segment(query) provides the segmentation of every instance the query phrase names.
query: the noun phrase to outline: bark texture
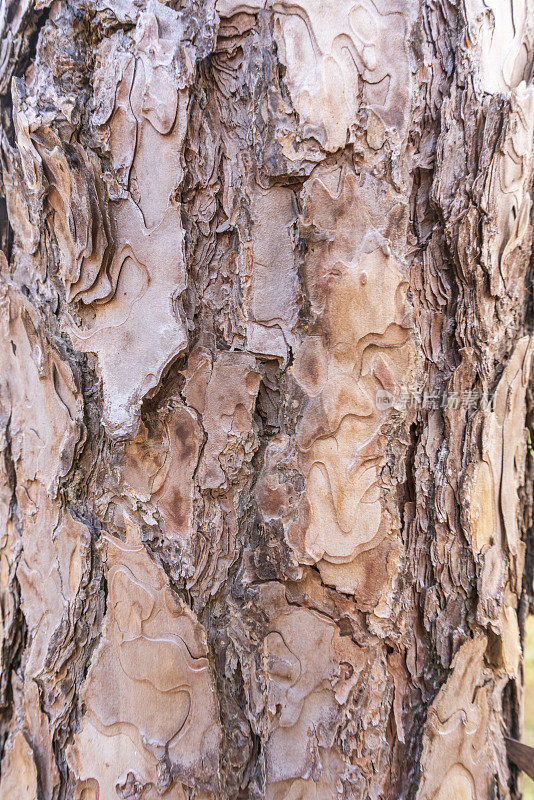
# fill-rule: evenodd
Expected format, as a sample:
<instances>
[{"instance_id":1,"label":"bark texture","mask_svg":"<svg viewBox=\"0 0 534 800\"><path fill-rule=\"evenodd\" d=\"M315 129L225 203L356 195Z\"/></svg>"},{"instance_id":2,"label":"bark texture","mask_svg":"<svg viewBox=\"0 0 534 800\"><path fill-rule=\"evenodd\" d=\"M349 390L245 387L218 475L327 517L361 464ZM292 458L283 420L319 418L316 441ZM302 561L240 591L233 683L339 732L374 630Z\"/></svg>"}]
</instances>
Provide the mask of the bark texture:
<instances>
[{"instance_id":1,"label":"bark texture","mask_svg":"<svg viewBox=\"0 0 534 800\"><path fill-rule=\"evenodd\" d=\"M1 800L380 800L508 800L518 796L517 776L507 765L505 736L521 737L521 631L532 588L527 546L532 503L527 422L530 407L532 280L531 270L534 107L534 6L531 0L68 0L8 0L0 5L1 206L0 211L0 415L1 655L0 704Z\"/></svg>"}]
</instances>

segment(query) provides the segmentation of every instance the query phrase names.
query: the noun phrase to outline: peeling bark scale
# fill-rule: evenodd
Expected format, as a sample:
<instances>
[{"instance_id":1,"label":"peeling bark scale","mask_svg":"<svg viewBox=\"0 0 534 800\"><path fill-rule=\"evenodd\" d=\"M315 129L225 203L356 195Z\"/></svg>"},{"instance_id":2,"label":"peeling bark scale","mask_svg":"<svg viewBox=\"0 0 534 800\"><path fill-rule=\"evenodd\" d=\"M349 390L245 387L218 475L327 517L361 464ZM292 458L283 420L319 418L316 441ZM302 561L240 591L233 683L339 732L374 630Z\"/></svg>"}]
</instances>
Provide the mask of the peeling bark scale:
<instances>
[{"instance_id":1,"label":"peeling bark scale","mask_svg":"<svg viewBox=\"0 0 534 800\"><path fill-rule=\"evenodd\" d=\"M0 538L0 800L511 800L520 796L520 777L507 760L505 739L521 737L523 625L532 597L532 468L528 429L532 408L532 197L534 170L534 1L522 0L5 0L0 5Z\"/></svg>"}]
</instances>

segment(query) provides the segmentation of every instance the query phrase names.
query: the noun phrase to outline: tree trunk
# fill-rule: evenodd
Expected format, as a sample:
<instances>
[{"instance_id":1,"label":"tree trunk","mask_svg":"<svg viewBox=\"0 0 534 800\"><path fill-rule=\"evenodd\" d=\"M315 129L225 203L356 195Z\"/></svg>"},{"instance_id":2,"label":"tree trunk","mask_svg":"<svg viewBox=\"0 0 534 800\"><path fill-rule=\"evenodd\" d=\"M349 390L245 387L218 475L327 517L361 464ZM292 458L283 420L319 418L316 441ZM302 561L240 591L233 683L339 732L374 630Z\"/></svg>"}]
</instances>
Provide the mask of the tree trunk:
<instances>
[{"instance_id":1,"label":"tree trunk","mask_svg":"<svg viewBox=\"0 0 534 800\"><path fill-rule=\"evenodd\" d=\"M527 543L533 494L528 423L532 350L531 203L534 167L534 6L531 0L242 0L9 0L1 5L0 426L4 458L0 484L2 656L0 688L1 800L221 799L312 800L493 800L518 797L521 783L506 758L505 737L521 738L521 633L533 588Z\"/></svg>"}]
</instances>

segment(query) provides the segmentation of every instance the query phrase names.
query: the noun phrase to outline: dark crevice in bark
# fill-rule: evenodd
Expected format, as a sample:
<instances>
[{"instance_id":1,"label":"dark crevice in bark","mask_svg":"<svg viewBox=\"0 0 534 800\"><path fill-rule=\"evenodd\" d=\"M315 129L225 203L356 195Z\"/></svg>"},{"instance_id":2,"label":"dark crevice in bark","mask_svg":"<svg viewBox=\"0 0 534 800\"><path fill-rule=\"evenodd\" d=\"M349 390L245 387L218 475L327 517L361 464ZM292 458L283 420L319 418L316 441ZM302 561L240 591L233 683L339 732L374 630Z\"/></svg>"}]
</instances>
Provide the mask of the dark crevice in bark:
<instances>
[{"instance_id":1,"label":"dark crevice in bark","mask_svg":"<svg viewBox=\"0 0 534 800\"><path fill-rule=\"evenodd\" d=\"M526 399L527 459L526 481L522 491L523 497L522 505L524 509L523 522L523 527L526 533L526 552L522 594L522 613L520 619L520 627L523 639L526 617L529 613L534 615L534 366L527 389ZM525 318L527 328L530 333L534 333L534 245L531 249L529 267L526 277L526 292L527 304ZM531 219L534 219L534 207L531 213ZM534 196L534 185L531 191L531 196Z\"/></svg>"},{"instance_id":2,"label":"dark crevice in bark","mask_svg":"<svg viewBox=\"0 0 534 800\"><path fill-rule=\"evenodd\" d=\"M11 620L4 630L0 662L2 666L0 673L0 761L3 753L6 739L9 732L9 721L13 713L13 691L12 686L13 674L18 672L21 666L28 639L28 630L21 604L21 593L16 571L21 552L19 544L13 562L9 566L9 576L8 585L2 588L9 592L12 605ZM17 494L17 477L15 465L13 458L11 432L11 416L5 423L4 465L11 494L9 513L9 518L16 531L20 525L19 520ZM2 619L5 613L9 621L7 609L1 608Z\"/></svg>"},{"instance_id":3,"label":"dark crevice in bark","mask_svg":"<svg viewBox=\"0 0 534 800\"><path fill-rule=\"evenodd\" d=\"M228 630L232 623L222 610L229 600L223 596L220 600L204 618L213 661L223 739L220 752L219 767L221 796L230 800L239 800L255 796L252 787L258 781L256 772L261 751L260 737L255 733L246 715L248 704L248 694L244 682L238 655L228 636Z\"/></svg>"},{"instance_id":4,"label":"dark crevice in bark","mask_svg":"<svg viewBox=\"0 0 534 800\"><path fill-rule=\"evenodd\" d=\"M521 699L518 693L518 688L515 680L510 680L506 685L503 691L502 698L502 704L503 726L506 736L515 739L520 738L519 719L518 710L520 706ZM520 772L511 760L509 760L509 775L508 786L512 797L519 797L519 782Z\"/></svg>"},{"instance_id":5,"label":"dark crevice in bark","mask_svg":"<svg viewBox=\"0 0 534 800\"><path fill-rule=\"evenodd\" d=\"M14 572L11 582L10 589L14 610L10 627L4 634L4 640L0 656L0 662L2 666L2 672L0 684L0 762L2 758L13 712L13 693L12 686L13 674L18 672L21 666L23 657L28 641L28 629L21 605L21 598L20 585Z\"/></svg>"},{"instance_id":6,"label":"dark crevice in bark","mask_svg":"<svg viewBox=\"0 0 534 800\"><path fill-rule=\"evenodd\" d=\"M444 437L431 464L423 435L428 431L432 413L420 407L411 429L411 439L406 460L406 478L403 488L403 527L406 551L406 585L412 585L413 605L411 625L419 653L420 672L411 675L403 706L406 744L396 742L394 753L395 766L391 791L387 797L414 800L419 790L424 728L429 707L447 678L447 672L438 649L440 636L435 623L427 618L429 599L443 597L434 553L437 537L436 495L443 456L447 454L445 420L440 419ZM433 276L424 271L432 268L447 289L447 308L436 308L434 313L443 313L447 316L443 324L443 347L446 354L446 365L436 364L427 359L425 391L443 397L450 376L460 359L456 348L452 347L458 298L453 270L442 231L445 225L442 210L433 195L438 166L436 150L443 124L442 102L449 94L456 75L456 50L459 39L459 29L455 11L445 3L437 3L424 9L421 24L425 29L437 69L431 77L420 122L420 132L414 131L413 136L417 142L423 133L426 149L430 140L434 142L433 166L414 170L411 225L417 241L417 254L411 272L421 271L421 277L415 277L414 286L431 286ZM425 297L415 294L415 305L427 306ZM439 85L439 96L433 95Z\"/></svg>"},{"instance_id":7,"label":"dark crevice in bark","mask_svg":"<svg viewBox=\"0 0 534 800\"><path fill-rule=\"evenodd\" d=\"M74 624L71 646L75 652L68 652L68 660L65 664L66 674L63 684L65 688L72 688L72 696L64 717L54 731L52 745L57 765L62 777L57 800L68 800L72 797L74 780L66 760L66 750L68 745L72 743L74 733L78 730L85 711L80 702L80 692L87 676L93 654L99 645L102 635L102 626L107 606L108 591L102 561L95 546L95 536L90 549L90 567L78 594L77 603L77 618ZM89 529L94 534L94 529L89 525ZM59 669L57 663L53 669Z\"/></svg>"},{"instance_id":8,"label":"dark crevice in bark","mask_svg":"<svg viewBox=\"0 0 534 800\"><path fill-rule=\"evenodd\" d=\"M13 243L13 230L9 222L9 219L7 213L7 206L5 198L0 196L0 249L4 254L8 263L10 263L11 259Z\"/></svg>"},{"instance_id":9,"label":"dark crevice in bark","mask_svg":"<svg viewBox=\"0 0 534 800\"><path fill-rule=\"evenodd\" d=\"M22 77L29 66L35 62L40 34L50 16L50 7L45 7L39 12L30 13L28 17L28 23L23 34L23 41L22 46L19 52L16 65L12 72L12 77ZM9 101L11 97L9 93Z\"/></svg>"},{"instance_id":10,"label":"dark crevice in bark","mask_svg":"<svg viewBox=\"0 0 534 800\"><path fill-rule=\"evenodd\" d=\"M15 134L12 115L12 79L22 77L30 64L35 61L39 40L39 36L49 17L50 9L46 7L37 13L33 8L33 3L30 3L20 23L19 29L14 33L10 54L1 66L0 75L0 87L4 87L0 92L0 125L10 145L13 146L15 142ZM7 4L7 18L12 10L14 14L18 5L14 1ZM6 18L6 29L2 32L7 38L10 21ZM10 260L10 254L6 253L6 257Z\"/></svg>"}]
</instances>

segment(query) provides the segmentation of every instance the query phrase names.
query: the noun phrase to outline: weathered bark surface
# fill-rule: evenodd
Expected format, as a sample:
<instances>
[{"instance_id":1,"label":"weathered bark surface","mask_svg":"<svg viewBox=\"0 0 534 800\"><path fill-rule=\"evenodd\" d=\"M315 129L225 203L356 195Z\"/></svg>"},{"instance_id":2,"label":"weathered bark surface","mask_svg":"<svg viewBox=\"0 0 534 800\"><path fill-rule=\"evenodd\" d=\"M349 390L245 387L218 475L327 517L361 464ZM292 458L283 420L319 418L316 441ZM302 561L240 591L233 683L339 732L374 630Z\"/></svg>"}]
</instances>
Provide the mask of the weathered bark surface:
<instances>
[{"instance_id":1,"label":"weathered bark surface","mask_svg":"<svg viewBox=\"0 0 534 800\"><path fill-rule=\"evenodd\" d=\"M185 0L10 0L0 7L1 176L0 426L4 458L0 487L2 656L0 690L1 800L197 798L483 800L517 797L516 775L509 772L504 736L520 737L522 621L532 588L525 565L531 503L526 425L533 340L530 334L534 95L534 7L531 0Z\"/></svg>"}]
</instances>

